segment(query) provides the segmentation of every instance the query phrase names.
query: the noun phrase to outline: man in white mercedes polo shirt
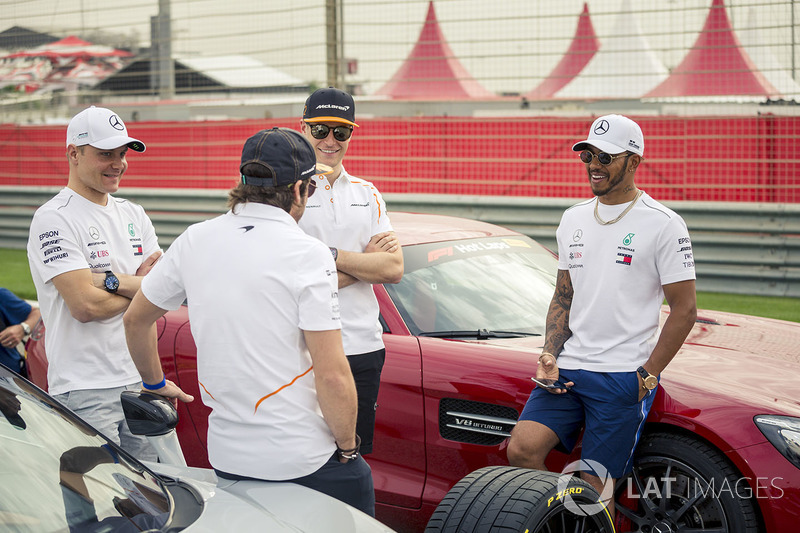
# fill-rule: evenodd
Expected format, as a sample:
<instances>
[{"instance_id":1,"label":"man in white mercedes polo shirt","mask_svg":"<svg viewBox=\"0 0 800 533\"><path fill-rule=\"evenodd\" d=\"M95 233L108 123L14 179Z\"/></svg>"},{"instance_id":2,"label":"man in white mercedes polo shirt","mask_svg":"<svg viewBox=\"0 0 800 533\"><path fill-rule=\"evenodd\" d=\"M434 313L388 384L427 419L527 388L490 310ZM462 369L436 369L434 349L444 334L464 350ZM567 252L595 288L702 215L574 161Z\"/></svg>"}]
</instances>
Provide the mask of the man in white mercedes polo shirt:
<instances>
[{"instance_id":1,"label":"man in white mercedes polo shirt","mask_svg":"<svg viewBox=\"0 0 800 533\"><path fill-rule=\"evenodd\" d=\"M139 375L131 361L124 338L122 316L143 279L161 255L154 227L142 207L127 200L114 196L127 169L129 150L145 152L144 142L128 136L126 125L113 110L92 106L73 116L67 128L66 153L69 168L68 185L37 210L31 223L27 251L31 271L46 332L46 347L49 364L47 376L50 393L105 435L113 439L127 451L141 459L155 460L156 452L144 437L131 434L126 423L119 398L122 390L140 388Z\"/></svg>"}]
</instances>

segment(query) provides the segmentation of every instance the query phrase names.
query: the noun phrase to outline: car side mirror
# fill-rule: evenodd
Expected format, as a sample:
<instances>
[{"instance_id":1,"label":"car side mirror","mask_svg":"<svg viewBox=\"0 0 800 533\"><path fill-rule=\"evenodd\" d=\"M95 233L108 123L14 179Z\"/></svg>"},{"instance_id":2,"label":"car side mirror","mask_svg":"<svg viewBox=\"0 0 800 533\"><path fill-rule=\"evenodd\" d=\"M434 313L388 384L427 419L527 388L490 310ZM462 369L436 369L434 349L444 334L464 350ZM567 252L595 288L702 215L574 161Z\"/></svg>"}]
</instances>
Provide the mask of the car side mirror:
<instances>
[{"instance_id":1,"label":"car side mirror","mask_svg":"<svg viewBox=\"0 0 800 533\"><path fill-rule=\"evenodd\" d=\"M174 429L179 421L177 411L169 400L161 396L143 391L123 391L120 397L126 421L131 432L136 435L155 436L165 435Z\"/></svg>"}]
</instances>

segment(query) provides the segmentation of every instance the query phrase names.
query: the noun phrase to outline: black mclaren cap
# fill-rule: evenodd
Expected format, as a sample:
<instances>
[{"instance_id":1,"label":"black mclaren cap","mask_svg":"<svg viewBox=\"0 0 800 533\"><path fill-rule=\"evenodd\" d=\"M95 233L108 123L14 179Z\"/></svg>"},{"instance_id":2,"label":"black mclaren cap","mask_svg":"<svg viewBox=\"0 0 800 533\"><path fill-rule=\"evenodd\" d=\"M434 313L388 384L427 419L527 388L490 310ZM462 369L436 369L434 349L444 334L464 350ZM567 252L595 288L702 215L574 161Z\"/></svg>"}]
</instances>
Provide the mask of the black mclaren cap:
<instances>
[{"instance_id":1,"label":"black mclaren cap","mask_svg":"<svg viewBox=\"0 0 800 533\"><path fill-rule=\"evenodd\" d=\"M303 115L303 120L310 123L323 122L339 122L358 127L355 121L355 106L353 97L349 94L333 87L317 90L308 97L305 104Z\"/></svg>"},{"instance_id":2,"label":"black mclaren cap","mask_svg":"<svg viewBox=\"0 0 800 533\"><path fill-rule=\"evenodd\" d=\"M275 127L268 130L263 130L247 139L242 150L240 170L242 183L249 185L276 187L291 184L314 176L317 171L316 158L313 148L307 139L300 133L292 129ZM272 174L271 178L250 177L243 174L242 170L246 164L257 164L267 169Z\"/></svg>"}]
</instances>

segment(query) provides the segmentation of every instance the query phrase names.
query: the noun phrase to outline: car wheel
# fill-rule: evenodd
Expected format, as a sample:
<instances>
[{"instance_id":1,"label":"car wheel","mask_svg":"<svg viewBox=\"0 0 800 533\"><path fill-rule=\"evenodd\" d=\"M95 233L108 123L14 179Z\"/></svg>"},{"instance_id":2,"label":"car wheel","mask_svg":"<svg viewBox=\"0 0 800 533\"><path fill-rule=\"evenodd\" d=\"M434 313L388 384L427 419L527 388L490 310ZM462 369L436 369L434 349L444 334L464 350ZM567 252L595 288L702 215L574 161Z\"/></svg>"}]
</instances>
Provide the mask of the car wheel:
<instances>
[{"instance_id":1,"label":"car wheel","mask_svg":"<svg viewBox=\"0 0 800 533\"><path fill-rule=\"evenodd\" d=\"M599 494L588 484L574 476L564 477L558 473L503 466L492 466L477 470L462 478L446 495L433 513L425 529L425 533L520 532L527 531L531 533L560 533L568 531L580 531L584 533L609 533L615 530L604 506L598 504ZM593 514L586 515L581 509L591 509Z\"/></svg>"},{"instance_id":2,"label":"car wheel","mask_svg":"<svg viewBox=\"0 0 800 533\"><path fill-rule=\"evenodd\" d=\"M754 533L759 531L759 523L749 484L724 456L705 443L689 436L660 433L644 436L638 447L632 474L618 481L615 494L618 530L638 532L659 531L712 531L720 533Z\"/></svg>"}]
</instances>

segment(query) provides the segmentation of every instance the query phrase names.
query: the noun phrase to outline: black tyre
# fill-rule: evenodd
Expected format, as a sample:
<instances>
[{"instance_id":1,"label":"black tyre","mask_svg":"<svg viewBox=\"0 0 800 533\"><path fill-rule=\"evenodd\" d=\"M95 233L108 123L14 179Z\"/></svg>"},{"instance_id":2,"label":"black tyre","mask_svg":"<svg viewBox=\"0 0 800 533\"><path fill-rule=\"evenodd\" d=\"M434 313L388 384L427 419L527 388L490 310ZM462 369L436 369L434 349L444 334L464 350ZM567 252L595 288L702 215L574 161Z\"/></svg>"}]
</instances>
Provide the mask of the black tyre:
<instances>
[{"instance_id":1,"label":"black tyre","mask_svg":"<svg viewBox=\"0 0 800 533\"><path fill-rule=\"evenodd\" d=\"M557 473L504 466L493 466L477 470L461 479L447 494L435 510L426 527L426 533L453 533L512 532L547 533L579 532L584 533L612 533L614 529L605 507L598 503L598 493L588 484L576 477L563 478ZM587 516L584 509L594 513Z\"/></svg>"},{"instance_id":2,"label":"black tyre","mask_svg":"<svg viewBox=\"0 0 800 533\"><path fill-rule=\"evenodd\" d=\"M618 481L615 494L618 527L623 531L643 532L662 531L678 532L682 531L726 533L755 533L761 531L759 519L748 483L725 457L707 444L689 436L660 433L654 433L644 437L638 446L632 475Z\"/></svg>"}]
</instances>

